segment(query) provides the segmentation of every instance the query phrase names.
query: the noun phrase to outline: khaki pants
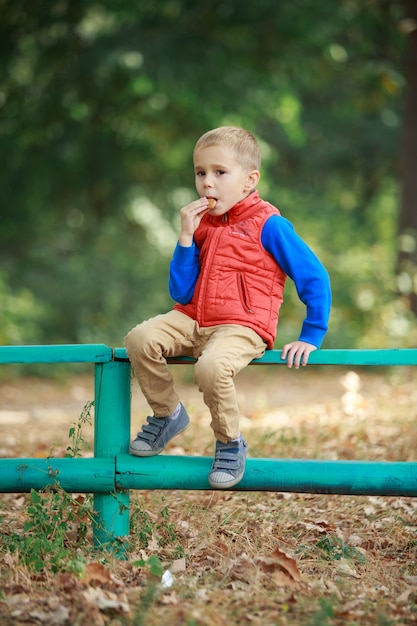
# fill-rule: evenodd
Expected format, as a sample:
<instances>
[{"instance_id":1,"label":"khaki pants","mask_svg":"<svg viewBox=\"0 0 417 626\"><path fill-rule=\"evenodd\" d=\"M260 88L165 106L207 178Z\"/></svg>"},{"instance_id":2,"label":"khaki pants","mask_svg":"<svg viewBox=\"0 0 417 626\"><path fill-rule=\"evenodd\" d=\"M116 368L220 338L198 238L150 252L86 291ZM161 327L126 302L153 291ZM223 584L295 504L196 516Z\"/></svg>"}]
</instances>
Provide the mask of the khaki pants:
<instances>
[{"instance_id":1,"label":"khaki pants","mask_svg":"<svg viewBox=\"0 0 417 626\"><path fill-rule=\"evenodd\" d=\"M239 436L239 411L233 377L246 366L252 359L261 357L265 353L266 345L262 338L252 329L236 324L231 324L200 328L197 322L180 312L173 310L143 322L131 330L125 338L125 344L128 355L143 393L156 417L165 417L171 414L179 403L179 398L174 388L172 375L167 366L166 358L174 356L190 356L198 359L194 367L194 381L203 395L204 401L210 410L212 421L211 425L217 440L225 443Z\"/></svg>"}]
</instances>

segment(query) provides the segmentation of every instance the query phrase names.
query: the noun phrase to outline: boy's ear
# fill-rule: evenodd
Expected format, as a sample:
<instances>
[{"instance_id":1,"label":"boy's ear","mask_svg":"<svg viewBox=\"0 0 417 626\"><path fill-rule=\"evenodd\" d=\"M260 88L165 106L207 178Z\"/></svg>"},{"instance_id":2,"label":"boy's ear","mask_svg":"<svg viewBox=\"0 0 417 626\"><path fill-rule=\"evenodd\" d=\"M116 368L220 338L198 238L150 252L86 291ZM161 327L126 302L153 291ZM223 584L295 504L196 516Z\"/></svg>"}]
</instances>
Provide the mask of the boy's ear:
<instances>
[{"instance_id":1,"label":"boy's ear","mask_svg":"<svg viewBox=\"0 0 417 626\"><path fill-rule=\"evenodd\" d=\"M260 174L259 170L252 170L248 175L246 185L247 190L251 190L255 188L258 184L260 179Z\"/></svg>"}]
</instances>

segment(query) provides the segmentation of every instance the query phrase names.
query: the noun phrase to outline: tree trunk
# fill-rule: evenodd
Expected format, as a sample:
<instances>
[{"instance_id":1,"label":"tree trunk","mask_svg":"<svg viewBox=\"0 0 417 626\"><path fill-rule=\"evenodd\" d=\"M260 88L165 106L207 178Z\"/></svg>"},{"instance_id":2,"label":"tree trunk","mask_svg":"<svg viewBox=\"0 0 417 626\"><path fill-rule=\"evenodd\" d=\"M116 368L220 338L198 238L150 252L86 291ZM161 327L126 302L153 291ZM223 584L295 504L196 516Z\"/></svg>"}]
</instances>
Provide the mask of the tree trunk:
<instances>
[{"instance_id":1,"label":"tree trunk","mask_svg":"<svg viewBox=\"0 0 417 626\"><path fill-rule=\"evenodd\" d=\"M405 22L408 33L408 42L406 62L406 71L407 89L405 99L403 140L402 151L402 191L398 227L399 239L397 265L397 284L399 293L408 300L410 309L417 317L417 4L416 0L405 0L406 16Z\"/></svg>"}]
</instances>

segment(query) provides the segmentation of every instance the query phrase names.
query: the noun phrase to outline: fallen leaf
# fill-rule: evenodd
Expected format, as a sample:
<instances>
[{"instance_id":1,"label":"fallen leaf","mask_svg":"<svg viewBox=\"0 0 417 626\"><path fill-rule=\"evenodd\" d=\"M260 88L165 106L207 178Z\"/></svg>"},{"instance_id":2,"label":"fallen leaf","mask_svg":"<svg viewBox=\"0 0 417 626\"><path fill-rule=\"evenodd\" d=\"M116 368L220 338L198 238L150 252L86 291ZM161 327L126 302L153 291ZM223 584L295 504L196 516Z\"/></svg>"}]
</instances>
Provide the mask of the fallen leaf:
<instances>
[{"instance_id":1,"label":"fallen leaf","mask_svg":"<svg viewBox=\"0 0 417 626\"><path fill-rule=\"evenodd\" d=\"M161 600L163 604L168 605L176 605L179 603L179 599L176 592L174 591L173 591L167 594L166 592L163 596Z\"/></svg>"},{"instance_id":2,"label":"fallen leaf","mask_svg":"<svg viewBox=\"0 0 417 626\"><path fill-rule=\"evenodd\" d=\"M409 597L412 592L413 594L413 589L411 588L407 588L398 596L397 601L398 604L404 604L408 603Z\"/></svg>"},{"instance_id":3,"label":"fallen leaf","mask_svg":"<svg viewBox=\"0 0 417 626\"><path fill-rule=\"evenodd\" d=\"M311 520L307 520L298 522L298 525L303 526L308 530L315 530L320 533L324 533L330 531L335 531L336 527L334 523L331 523L321 519L316 521Z\"/></svg>"},{"instance_id":4,"label":"fallen leaf","mask_svg":"<svg viewBox=\"0 0 417 626\"><path fill-rule=\"evenodd\" d=\"M350 564L348 560L343 558L338 561L337 566L337 571L340 575L349 576L356 578L360 578L360 576L354 567Z\"/></svg>"},{"instance_id":5,"label":"fallen leaf","mask_svg":"<svg viewBox=\"0 0 417 626\"><path fill-rule=\"evenodd\" d=\"M3 560L4 564L10 567L15 567L16 563L17 565L18 560L16 556L11 554L8 550L4 555Z\"/></svg>"},{"instance_id":6,"label":"fallen leaf","mask_svg":"<svg viewBox=\"0 0 417 626\"><path fill-rule=\"evenodd\" d=\"M408 583L412 585L417 585L417 576L407 575L408 574L404 575L404 580Z\"/></svg>"},{"instance_id":7,"label":"fallen leaf","mask_svg":"<svg viewBox=\"0 0 417 626\"><path fill-rule=\"evenodd\" d=\"M278 570L279 571L275 571L271 574L271 578L277 587L285 587L290 586L295 584L295 581L286 572Z\"/></svg>"},{"instance_id":8,"label":"fallen leaf","mask_svg":"<svg viewBox=\"0 0 417 626\"><path fill-rule=\"evenodd\" d=\"M84 579L87 584L94 583L107 584L111 582L111 574L109 570L101 564L96 562L86 564L84 575Z\"/></svg>"},{"instance_id":9,"label":"fallen leaf","mask_svg":"<svg viewBox=\"0 0 417 626\"><path fill-rule=\"evenodd\" d=\"M173 574L176 573L182 572L186 570L186 562L185 558L179 558L181 559L174 560L171 565L170 570Z\"/></svg>"},{"instance_id":10,"label":"fallen leaf","mask_svg":"<svg viewBox=\"0 0 417 626\"><path fill-rule=\"evenodd\" d=\"M159 543L157 538L153 532L152 536L147 545L147 549L151 552L158 552L159 548Z\"/></svg>"},{"instance_id":11,"label":"fallen leaf","mask_svg":"<svg viewBox=\"0 0 417 626\"><path fill-rule=\"evenodd\" d=\"M275 582L288 584L288 582L299 582L301 579L301 575L299 571L295 560L279 548L276 548L270 556L266 557L260 556L255 558L255 562L264 573L273 574ZM285 582L282 575L276 576L276 572L282 572L286 575Z\"/></svg>"},{"instance_id":12,"label":"fallen leaf","mask_svg":"<svg viewBox=\"0 0 417 626\"><path fill-rule=\"evenodd\" d=\"M200 589L196 592L195 596L197 600L204 603L208 603L210 601L210 597L208 593L207 589L203 588L201 589Z\"/></svg>"},{"instance_id":13,"label":"fallen leaf","mask_svg":"<svg viewBox=\"0 0 417 626\"><path fill-rule=\"evenodd\" d=\"M67 607L61 605L52 612L48 612L34 611L29 613L30 617L31 617L43 623L47 623L50 626L58 626L67 623L70 617L70 613Z\"/></svg>"},{"instance_id":14,"label":"fallen leaf","mask_svg":"<svg viewBox=\"0 0 417 626\"><path fill-rule=\"evenodd\" d=\"M49 624L52 626L59 625L67 623L70 617L70 613L67 607L61 605L51 614Z\"/></svg>"},{"instance_id":15,"label":"fallen leaf","mask_svg":"<svg viewBox=\"0 0 417 626\"><path fill-rule=\"evenodd\" d=\"M64 591L69 592L73 592L78 586L78 579L73 574L69 573L63 573L58 576L58 584Z\"/></svg>"},{"instance_id":16,"label":"fallen leaf","mask_svg":"<svg viewBox=\"0 0 417 626\"><path fill-rule=\"evenodd\" d=\"M338 615L348 615L358 608L359 606L363 604L364 600L361 598L357 598L355 599L347 602L340 607L337 611Z\"/></svg>"},{"instance_id":17,"label":"fallen leaf","mask_svg":"<svg viewBox=\"0 0 417 626\"><path fill-rule=\"evenodd\" d=\"M109 591L91 587L82 592L84 598L90 605L94 605L102 611L112 610L121 613L128 613L130 609L126 595L122 594L121 596Z\"/></svg>"}]
</instances>

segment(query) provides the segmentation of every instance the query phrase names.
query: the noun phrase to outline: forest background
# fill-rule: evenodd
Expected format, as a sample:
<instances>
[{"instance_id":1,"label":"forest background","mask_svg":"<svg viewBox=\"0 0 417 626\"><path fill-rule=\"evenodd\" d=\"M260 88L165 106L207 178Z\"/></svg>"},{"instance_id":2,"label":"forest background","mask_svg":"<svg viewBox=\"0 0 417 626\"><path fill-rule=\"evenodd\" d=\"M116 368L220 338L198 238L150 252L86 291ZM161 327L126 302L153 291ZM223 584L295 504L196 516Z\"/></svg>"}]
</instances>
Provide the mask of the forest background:
<instances>
[{"instance_id":1,"label":"forest background","mask_svg":"<svg viewBox=\"0 0 417 626\"><path fill-rule=\"evenodd\" d=\"M125 333L139 321L173 306L167 291L168 264L178 236L179 208L196 197L191 154L196 139L206 130L224 124L242 125L252 131L261 143L263 158L260 194L278 207L323 261L330 273L334 297L331 327L323 347L409 347L416 343L417 244L417 3L412 0L260 0L243 3L235 0L142 0L138 4L125 0L92 1L88 0L0 0L0 344L95 342L121 346ZM297 338L304 311L289 281L276 344Z\"/></svg>"}]
</instances>

